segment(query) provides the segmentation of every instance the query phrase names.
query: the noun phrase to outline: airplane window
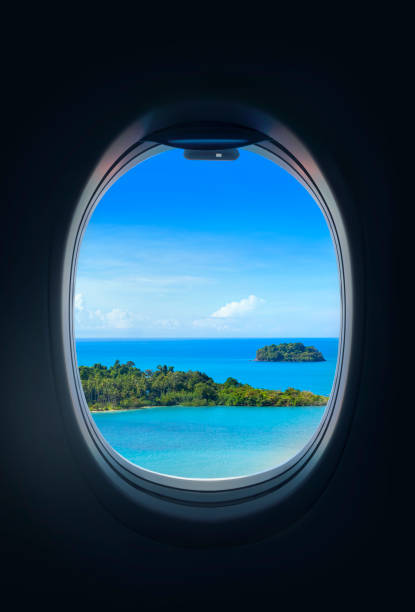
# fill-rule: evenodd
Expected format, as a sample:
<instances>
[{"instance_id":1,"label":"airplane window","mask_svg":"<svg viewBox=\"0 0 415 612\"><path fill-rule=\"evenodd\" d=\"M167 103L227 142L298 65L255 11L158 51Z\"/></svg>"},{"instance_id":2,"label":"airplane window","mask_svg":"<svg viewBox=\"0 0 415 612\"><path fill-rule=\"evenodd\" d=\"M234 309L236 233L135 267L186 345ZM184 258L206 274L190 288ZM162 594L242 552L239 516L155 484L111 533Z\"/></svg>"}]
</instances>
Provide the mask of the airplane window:
<instances>
[{"instance_id":1,"label":"airplane window","mask_svg":"<svg viewBox=\"0 0 415 612\"><path fill-rule=\"evenodd\" d=\"M336 252L325 216L309 192L288 171L250 150L240 149L238 155L214 156L206 161L175 148L149 158L128 171L110 187L97 205L86 228L79 252L74 301L76 348L80 380L93 423L117 455L150 472L189 479L226 479L265 472L291 460L312 440L322 420L335 378L340 330L340 289Z\"/></svg>"}]
</instances>

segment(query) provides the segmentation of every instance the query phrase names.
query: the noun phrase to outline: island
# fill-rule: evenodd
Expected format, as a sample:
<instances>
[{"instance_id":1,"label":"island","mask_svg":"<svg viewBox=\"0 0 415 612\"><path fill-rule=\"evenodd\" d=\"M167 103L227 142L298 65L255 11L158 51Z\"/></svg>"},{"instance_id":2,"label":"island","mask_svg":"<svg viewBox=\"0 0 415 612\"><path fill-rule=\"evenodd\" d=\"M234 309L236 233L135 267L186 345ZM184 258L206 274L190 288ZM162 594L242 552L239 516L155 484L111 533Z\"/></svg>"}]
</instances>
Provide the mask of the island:
<instances>
[{"instance_id":1,"label":"island","mask_svg":"<svg viewBox=\"0 0 415 612\"><path fill-rule=\"evenodd\" d=\"M282 343L277 345L273 344L266 346L257 350L255 361L282 362L318 362L325 361L325 359L321 352L312 346L306 347L302 342L297 342L295 343Z\"/></svg>"},{"instance_id":2,"label":"island","mask_svg":"<svg viewBox=\"0 0 415 612\"><path fill-rule=\"evenodd\" d=\"M255 406L321 406L327 403L328 397L314 394L309 391L302 391L289 387L285 391L254 388L248 384L244 384L229 376L224 383L217 383L205 373L198 371L175 371L173 366L160 365L154 370L140 370L131 360L122 365L117 359L113 366L108 367L99 363L92 366L79 366L79 373L87 403L91 411L100 411L134 409L155 406Z\"/></svg>"}]
</instances>

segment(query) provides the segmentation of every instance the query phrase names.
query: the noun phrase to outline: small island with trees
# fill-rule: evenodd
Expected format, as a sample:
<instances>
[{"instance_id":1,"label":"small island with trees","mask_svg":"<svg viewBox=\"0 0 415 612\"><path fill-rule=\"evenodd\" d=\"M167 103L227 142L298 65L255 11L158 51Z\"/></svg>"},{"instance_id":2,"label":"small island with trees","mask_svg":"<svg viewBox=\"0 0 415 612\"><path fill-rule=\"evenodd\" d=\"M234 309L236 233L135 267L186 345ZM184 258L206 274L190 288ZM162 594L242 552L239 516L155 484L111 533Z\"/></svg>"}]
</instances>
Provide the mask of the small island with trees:
<instances>
[{"instance_id":1,"label":"small island with trees","mask_svg":"<svg viewBox=\"0 0 415 612\"><path fill-rule=\"evenodd\" d=\"M206 374L198 371L175 371L173 366L159 365L155 371L138 369L132 361L122 364L117 360L111 368L98 363L93 366L80 366L79 371L85 397L91 411L103 411L133 409L154 406L216 406L322 406L327 403L328 397L314 394L309 391L302 391L289 387L285 391L260 389L239 382L230 376L224 383L217 383Z\"/></svg>"},{"instance_id":2,"label":"small island with trees","mask_svg":"<svg viewBox=\"0 0 415 612\"><path fill-rule=\"evenodd\" d=\"M303 343L297 342L295 343L282 343L277 345L273 344L266 346L257 350L255 361L282 362L318 362L325 361L325 359L321 352L312 346L306 347Z\"/></svg>"}]
</instances>

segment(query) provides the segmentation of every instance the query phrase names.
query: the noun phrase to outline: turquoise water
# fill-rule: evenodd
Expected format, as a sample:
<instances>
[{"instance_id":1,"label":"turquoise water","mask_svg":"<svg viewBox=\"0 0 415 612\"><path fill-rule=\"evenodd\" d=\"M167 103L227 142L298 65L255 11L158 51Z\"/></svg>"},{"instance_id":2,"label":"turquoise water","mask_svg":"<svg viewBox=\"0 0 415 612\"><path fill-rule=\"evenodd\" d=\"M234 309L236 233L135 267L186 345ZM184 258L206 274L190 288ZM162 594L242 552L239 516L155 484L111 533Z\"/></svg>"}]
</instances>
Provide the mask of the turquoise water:
<instances>
[{"instance_id":1,"label":"turquoise water","mask_svg":"<svg viewBox=\"0 0 415 612\"><path fill-rule=\"evenodd\" d=\"M129 460L145 468L162 473L191 478L218 478L253 474L282 464L303 448L314 434L326 407L177 407L150 408L121 412L94 414L93 418L104 437L118 452ZM256 387L283 390L289 386L329 396L334 377L338 346L338 339L299 338L248 339L135 340L77 340L78 365L91 365L98 362L111 366L117 358L122 362L131 360L142 369L153 369L159 364L173 365L176 370L201 370L220 383L230 376ZM320 350L328 361L315 363L262 363L254 361L256 349L264 345L285 341L301 341Z\"/></svg>"},{"instance_id":2,"label":"turquoise water","mask_svg":"<svg viewBox=\"0 0 415 612\"><path fill-rule=\"evenodd\" d=\"M220 478L246 475L270 469L287 461L305 446L318 426L325 407L184 407L160 407L122 412L94 414L93 418L106 440L123 456L142 467L158 472L178 476L194 478Z\"/></svg>"},{"instance_id":3,"label":"turquoise water","mask_svg":"<svg viewBox=\"0 0 415 612\"><path fill-rule=\"evenodd\" d=\"M118 358L122 363L131 360L141 369L155 369L158 364L174 366L176 370L198 370L206 373L217 382L223 382L229 377L233 377L243 383L247 383L257 388L278 389L282 390L291 387L311 391L318 394L329 395L334 378L339 340L332 338L244 338L242 339L180 339L100 340L78 339L76 344L79 365L91 365L99 363L109 366ZM304 363L281 363L255 362L256 349L272 343L288 342L299 341L307 345L313 345L323 353L326 362Z\"/></svg>"}]
</instances>

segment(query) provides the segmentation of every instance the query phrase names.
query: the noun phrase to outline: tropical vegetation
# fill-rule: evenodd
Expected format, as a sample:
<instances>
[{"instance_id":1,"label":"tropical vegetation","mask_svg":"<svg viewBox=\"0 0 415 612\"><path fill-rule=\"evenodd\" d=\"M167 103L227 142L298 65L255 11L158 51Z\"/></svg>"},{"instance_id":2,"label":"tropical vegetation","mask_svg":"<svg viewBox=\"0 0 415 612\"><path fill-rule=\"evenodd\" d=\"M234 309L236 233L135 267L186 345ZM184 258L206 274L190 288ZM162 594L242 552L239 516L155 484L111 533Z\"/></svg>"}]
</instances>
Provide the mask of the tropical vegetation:
<instances>
[{"instance_id":1,"label":"tropical vegetation","mask_svg":"<svg viewBox=\"0 0 415 612\"><path fill-rule=\"evenodd\" d=\"M325 361L325 359L321 352L312 346L306 347L302 342L297 342L295 343L282 343L277 345L273 344L266 346L257 350L256 355L256 361L290 362L294 362L298 361L303 362L316 362Z\"/></svg>"},{"instance_id":2,"label":"tropical vegetation","mask_svg":"<svg viewBox=\"0 0 415 612\"><path fill-rule=\"evenodd\" d=\"M235 406L321 406L327 403L328 397L288 387L285 391L260 389L239 382L230 376L224 383L217 383L206 374L198 371L175 371L173 366L160 365L154 370L140 370L132 361L122 364L117 360L111 368L99 363L92 366L79 366L79 372L84 392L89 408L94 411L116 410L149 406L169 406L173 405L194 406L212 406L216 405Z\"/></svg>"}]
</instances>

